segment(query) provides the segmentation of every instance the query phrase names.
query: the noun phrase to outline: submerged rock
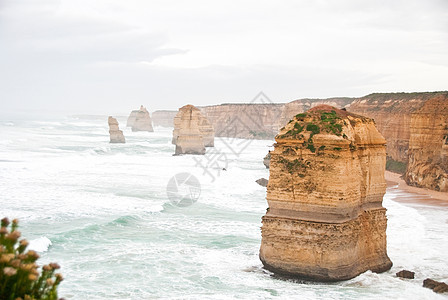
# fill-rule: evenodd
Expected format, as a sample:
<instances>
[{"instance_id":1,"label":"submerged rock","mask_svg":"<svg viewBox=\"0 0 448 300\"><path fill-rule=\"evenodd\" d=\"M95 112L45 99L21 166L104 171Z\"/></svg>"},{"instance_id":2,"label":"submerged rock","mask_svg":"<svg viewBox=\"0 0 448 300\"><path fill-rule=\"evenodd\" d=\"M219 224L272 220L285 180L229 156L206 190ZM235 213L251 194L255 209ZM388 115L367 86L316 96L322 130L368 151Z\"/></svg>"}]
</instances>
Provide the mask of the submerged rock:
<instances>
[{"instance_id":1,"label":"submerged rock","mask_svg":"<svg viewBox=\"0 0 448 300\"><path fill-rule=\"evenodd\" d=\"M428 278L429 279L425 279L423 283L423 287L429 288L433 290L434 292L439 293L443 293L448 292L448 286L447 284L443 282L439 282Z\"/></svg>"},{"instance_id":2,"label":"submerged rock","mask_svg":"<svg viewBox=\"0 0 448 300\"><path fill-rule=\"evenodd\" d=\"M111 116L109 116L108 119L109 130L110 136L110 143L125 143L125 138L122 131L120 130L119 129L119 124L117 120Z\"/></svg>"},{"instance_id":3,"label":"submerged rock","mask_svg":"<svg viewBox=\"0 0 448 300\"><path fill-rule=\"evenodd\" d=\"M402 278L410 279L414 279L415 275L415 273L411 271L406 270L402 270L402 271L396 273L396 276Z\"/></svg>"},{"instance_id":4,"label":"submerged rock","mask_svg":"<svg viewBox=\"0 0 448 300\"><path fill-rule=\"evenodd\" d=\"M259 178L261 179L256 180L256 184L257 182L260 186L267 187L268 183L268 180L264 178Z\"/></svg>"},{"instance_id":5,"label":"submerged rock","mask_svg":"<svg viewBox=\"0 0 448 300\"><path fill-rule=\"evenodd\" d=\"M132 111L127 121L127 126L132 128L132 131L143 131L154 132L151 119L149 113L145 107L141 106L139 110L136 110Z\"/></svg>"},{"instance_id":6,"label":"submerged rock","mask_svg":"<svg viewBox=\"0 0 448 300\"><path fill-rule=\"evenodd\" d=\"M172 143L176 145L175 155L188 154L205 154L205 145L203 132L201 131L203 117L199 109L192 105L184 105L179 111L174 120L174 126ZM206 140L210 143L210 139Z\"/></svg>"},{"instance_id":7,"label":"submerged rock","mask_svg":"<svg viewBox=\"0 0 448 300\"><path fill-rule=\"evenodd\" d=\"M297 115L277 134L275 148L271 153L270 175L267 193L268 209L266 214L262 219L262 239L260 251L260 258L266 269L278 273L306 279L325 281L334 281L350 279L368 270L382 272L391 269L392 263L387 255L386 238L387 217L382 202L386 187L384 176L386 157L385 140L377 130L373 120L343 111L327 105L322 105Z\"/></svg>"}]
</instances>

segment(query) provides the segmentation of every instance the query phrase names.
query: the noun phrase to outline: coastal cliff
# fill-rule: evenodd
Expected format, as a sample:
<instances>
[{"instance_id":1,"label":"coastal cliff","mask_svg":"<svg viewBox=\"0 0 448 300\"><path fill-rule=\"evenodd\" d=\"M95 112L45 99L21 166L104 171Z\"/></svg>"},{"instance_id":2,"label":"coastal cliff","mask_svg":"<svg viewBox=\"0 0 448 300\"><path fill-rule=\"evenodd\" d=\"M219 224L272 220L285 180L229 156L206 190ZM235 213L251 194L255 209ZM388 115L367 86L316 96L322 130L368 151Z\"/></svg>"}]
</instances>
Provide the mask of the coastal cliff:
<instances>
[{"instance_id":1,"label":"coastal cliff","mask_svg":"<svg viewBox=\"0 0 448 300\"><path fill-rule=\"evenodd\" d=\"M448 92L426 92L424 93L377 93L358 98L301 99L284 104L227 104L208 106L200 108L204 115L208 118L215 130L215 136L254 139L273 139L280 128L284 126L295 115L303 112L317 105L326 104L340 108L346 108L348 111L374 119L378 130L387 141L387 169L401 174L407 173L407 182L414 185L443 190L439 177L446 178L448 174L445 170L446 160L439 160L440 156L445 157L447 152L446 146L439 147L441 152L423 151L421 155L414 151L410 162L410 146L411 134L418 136L421 129L416 127L411 130L413 119L417 120L419 112L428 101L440 98L438 105L444 108L448 102ZM435 170L436 165L430 161L441 162L443 166L434 171L428 172L427 169ZM165 121L171 118L172 113L160 112ZM442 109L439 114L443 124L443 113L448 118ZM439 139L438 145L443 142ZM414 172L414 167L419 169ZM426 114L422 111L422 115Z\"/></svg>"},{"instance_id":2,"label":"coastal cliff","mask_svg":"<svg viewBox=\"0 0 448 300\"><path fill-rule=\"evenodd\" d=\"M283 104L223 104L220 105L201 107L201 111L210 122L215 130L215 136L220 137L226 137L252 139L273 139L278 130L278 119L282 111Z\"/></svg>"},{"instance_id":3,"label":"coastal cliff","mask_svg":"<svg viewBox=\"0 0 448 300\"><path fill-rule=\"evenodd\" d=\"M387 271L393 265L387 255L386 242L386 210L381 206L386 187L384 176L386 157L385 140L375 127L373 120L325 105L315 107L307 112L299 114L284 127L276 137L275 150L271 151L270 174L267 193L268 209L262 220L262 240L260 250L260 258L266 268L277 273L315 280L330 281L350 279L367 270L378 272Z\"/></svg>"},{"instance_id":4,"label":"coastal cliff","mask_svg":"<svg viewBox=\"0 0 448 300\"><path fill-rule=\"evenodd\" d=\"M406 183L414 186L423 187L442 192L448 192L448 97L443 95L438 95L425 102L423 106L411 115L409 150L408 152L409 158L408 167L405 176Z\"/></svg>"},{"instance_id":5,"label":"coastal cliff","mask_svg":"<svg viewBox=\"0 0 448 300\"><path fill-rule=\"evenodd\" d=\"M154 126L171 127L175 126L174 125L174 119L176 115L179 112L175 111L165 110L160 110L152 113L152 115L151 115Z\"/></svg>"},{"instance_id":6,"label":"coastal cliff","mask_svg":"<svg viewBox=\"0 0 448 300\"><path fill-rule=\"evenodd\" d=\"M377 128L387 141L387 155L392 159L399 162L407 163L408 157L407 153L409 146L411 118L412 113L422 107L427 100L434 96L432 93L384 93L379 94L373 94L354 100L350 106L349 111L366 116L375 120Z\"/></svg>"},{"instance_id":7,"label":"coastal cliff","mask_svg":"<svg viewBox=\"0 0 448 300\"><path fill-rule=\"evenodd\" d=\"M286 103L282 109L282 114L281 112L280 118L278 122L278 129L284 126L297 114L302 113L318 105L328 105L339 108L343 108L349 105L353 102L354 98L346 98L342 97L340 98L316 99L301 99Z\"/></svg>"},{"instance_id":8,"label":"coastal cliff","mask_svg":"<svg viewBox=\"0 0 448 300\"><path fill-rule=\"evenodd\" d=\"M172 143L176 146L175 151L175 155L188 154L205 154L205 146L213 146L214 140L213 129L208 121L204 121L205 117L201 113L199 109L192 105L185 105L179 109L179 111L174 119L174 126Z\"/></svg>"}]
</instances>

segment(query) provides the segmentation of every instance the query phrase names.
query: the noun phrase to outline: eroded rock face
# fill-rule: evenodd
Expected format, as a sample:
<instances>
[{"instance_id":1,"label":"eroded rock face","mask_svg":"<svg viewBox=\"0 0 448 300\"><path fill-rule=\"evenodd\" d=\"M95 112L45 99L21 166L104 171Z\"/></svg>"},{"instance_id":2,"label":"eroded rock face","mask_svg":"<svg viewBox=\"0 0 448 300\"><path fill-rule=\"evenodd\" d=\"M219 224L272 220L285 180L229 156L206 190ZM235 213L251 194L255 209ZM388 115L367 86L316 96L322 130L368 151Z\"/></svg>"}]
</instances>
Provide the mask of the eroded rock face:
<instances>
[{"instance_id":1,"label":"eroded rock face","mask_svg":"<svg viewBox=\"0 0 448 300\"><path fill-rule=\"evenodd\" d=\"M423 105L426 100L424 97L410 96L404 93L398 93L396 94L374 94L363 97L354 101L350 106L349 111L366 116L375 120L377 128L387 140L387 153L393 160L406 163L407 161L407 152L409 144L410 132L411 114Z\"/></svg>"},{"instance_id":2,"label":"eroded rock face","mask_svg":"<svg viewBox=\"0 0 448 300\"><path fill-rule=\"evenodd\" d=\"M108 119L109 130L110 136L110 143L125 143L125 138L122 131L120 130L119 129L119 124L117 120L111 116L109 116Z\"/></svg>"},{"instance_id":3,"label":"eroded rock face","mask_svg":"<svg viewBox=\"0 0 448 300\"><path fill-rule=\"evenodd\" d=\"M331 107L323 105L298 115L280 131L276 138L275 150L271 152L270 175L267 192L268 210L262 221L262 241L260 251L260 258L266 268L274 272L320 281L333 281L350 279L367 270L382 272L388 270L393 265L387 255L386 242L386 229L387 225L386 210L381 204L386 187L384 176L386 156L385 146L386 142L376 128L373 120Z\"/></svg>"},{"instance_id":4,"label":"eroded rock face","mask_svg":"<svg viewBox=\"0 0 448 300\"><path fill-rule=\"evenodd\" d=\"M423 106L412 114L410 127L409 156L408 167L405 176L405 180L407 184L431 189L443 192L448 192L448 98L441 95L425 102Z\"/></svg>"},{"instance_id":5,"label":"eroded rock face","mask_svg":"<svg viewBox=\"0 0 448 300\"><path fill-rule=\"evenodd\" d=\"M145 107L141 106L139 110L136 110L132 111L127 121L127 126L130 126L132 129L132 131L143 131L154 132L151 119L149 113Z\"/></svg>"},{"instance_id":6,"label":"eroded rock face","mask_svg":"<svg viewBox=\"0 0 448 300\"><path fill-rule=\"evenodd\" d=\"M205 117L201 113L199 109L192 105L186 105L180 108L178 113L174 119L174 126L172 143L176 145L175 155L186 154L205 154L205 142L208 146L213 145L214 136L212 136L213 128L209 129L207 122L204 122Z\"/></svg>"}]
</instances>

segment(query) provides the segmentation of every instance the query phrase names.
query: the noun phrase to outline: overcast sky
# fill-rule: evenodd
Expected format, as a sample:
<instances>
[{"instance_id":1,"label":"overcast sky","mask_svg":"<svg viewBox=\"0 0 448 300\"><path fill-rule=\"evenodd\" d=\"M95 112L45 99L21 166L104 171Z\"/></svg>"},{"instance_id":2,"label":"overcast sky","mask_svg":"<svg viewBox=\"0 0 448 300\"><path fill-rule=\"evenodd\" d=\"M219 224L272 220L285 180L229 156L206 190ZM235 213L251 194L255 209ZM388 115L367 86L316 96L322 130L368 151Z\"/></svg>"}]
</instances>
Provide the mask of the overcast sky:
<instances>
[{"instance_id":1,"label":"overcast sky","mask_svg":"<svg viewBox=\"0 0 448 300\"><path fill-rule=\"evenodd\" d=\"M249 102L258 92L263 91L275 102L285 102L304 97L361 96L375 92L448 90L448 0L387 0L383 1L335 0L304 0L266 1L254 0L222 1L200 0L179 1L165 0L0 0L0 109L4 111L20 109L60 110L76 113L110 113L127 112L143 103L152 111L159 109L175 109L187 103L198 105L215 104L226 102Z\"/></svg>"}]
</instances>

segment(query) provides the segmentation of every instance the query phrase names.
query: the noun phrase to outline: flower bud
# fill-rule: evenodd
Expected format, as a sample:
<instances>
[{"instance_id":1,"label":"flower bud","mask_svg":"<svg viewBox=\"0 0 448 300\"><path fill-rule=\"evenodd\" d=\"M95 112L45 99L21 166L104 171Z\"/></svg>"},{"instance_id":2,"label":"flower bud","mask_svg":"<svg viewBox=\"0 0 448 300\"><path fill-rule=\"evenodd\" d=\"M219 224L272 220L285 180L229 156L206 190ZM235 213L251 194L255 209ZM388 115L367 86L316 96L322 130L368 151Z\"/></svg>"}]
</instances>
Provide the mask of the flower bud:
<instances>
[{"instance_id":1,"label":"flower bud","mask_svg":"<svg viewBox=\"0 0 448 300\"><path fill-rule=\"evenodd\" d=\"M51 268L55 270L60 269L60 268L59 264L55 263L51 263L49 264Z\"/></svg>"},{"instance_id":2,"label":"flower bud","mask_svg":"<svg viewBox=\"0 0 448 300\"><path fill-rule=\"evenodd\" d=\"M9 219L5 217L5 219L4 217L1 221L1 225L2 227L6 227L10 224Z\"/></svg>"}]
</instances>

